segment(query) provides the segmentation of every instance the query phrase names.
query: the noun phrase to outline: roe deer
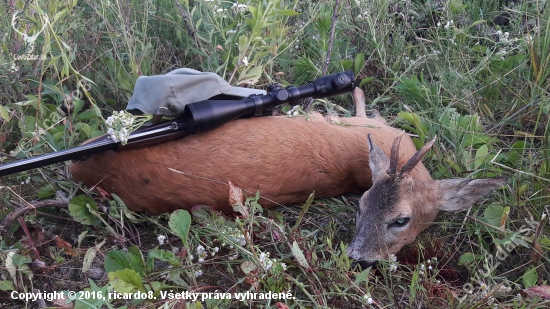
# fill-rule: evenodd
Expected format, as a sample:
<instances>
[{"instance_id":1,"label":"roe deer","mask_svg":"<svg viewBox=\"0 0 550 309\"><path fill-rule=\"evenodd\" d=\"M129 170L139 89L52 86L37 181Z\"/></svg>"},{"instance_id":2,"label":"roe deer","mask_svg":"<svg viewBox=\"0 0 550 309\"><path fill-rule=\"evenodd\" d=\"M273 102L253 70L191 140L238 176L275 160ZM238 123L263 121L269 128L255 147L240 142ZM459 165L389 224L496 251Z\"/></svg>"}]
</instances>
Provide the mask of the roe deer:
<instances>
[{"instance_id":1,"label":"roe deer","mask_svg":"<svg viewBox=\"0 0 550 309\"><path fill-rule=\"evenodd\" d=\"M181 208L188 209L201 203L226 213L232 213L232 207L228 203L228 180L252 194L259 191L263 198L260 202L265 208L280 204L303 203L314 190L316 197L332 197L347 193L364 193L360 201L355 236L348 249L350 257L357 260L376 260L398 252L404 245L409 243L436 218L439 210L457 211L468 208L480 198L504 183L504 178L433 180L420 160L432 145L433 141L417 152L411 139L399 130L388 126L382 118L368 119L362 110L357 117L339 119L339 123L330 123L318 114L309 119L278 116L239 119L226 124L218 129L146 148L97 154L84 161L72 162L69 167L73 177L91 187L96 185L119 196L131 210L159 214ZM364 105L364 100L358 99L363 93L358 89L353 95L357 105ZM176 173L168 168L184 172Z\"/></svg>"}]
</instances>

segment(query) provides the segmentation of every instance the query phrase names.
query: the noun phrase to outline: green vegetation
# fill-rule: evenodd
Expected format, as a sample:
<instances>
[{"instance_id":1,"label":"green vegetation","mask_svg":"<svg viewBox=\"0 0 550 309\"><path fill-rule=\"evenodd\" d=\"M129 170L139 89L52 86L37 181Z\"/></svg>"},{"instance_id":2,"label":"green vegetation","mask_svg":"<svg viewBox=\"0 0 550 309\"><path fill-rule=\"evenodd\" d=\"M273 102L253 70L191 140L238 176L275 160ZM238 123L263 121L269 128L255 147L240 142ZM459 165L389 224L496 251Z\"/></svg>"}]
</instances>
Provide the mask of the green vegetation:
<instances>
[{"instance_id":1,"label":"green vegetation","mask_svg":"<svg viewBox=\"0 0 550 309\"><path fill-rule=\"evenodd\" d=\"M4 218L0 241L0 297L3 303L31 307L35 304L10 299L11 291L76 291L87 298L72 302L76 308L161 308L287 308L329 308L545 308L549 307L550 189L550 9L546 1L418 0L372 0L340 1L334 35L330 36L335 1L246 0L232 1L103 0L7 1L0 8L0 34L0 162L72 147L107 132L104 120L114 111L123 110L138 76L162 74L181 66L218 73L233 84L263 87L272 82L298 85L321 75L330 48L327 74L351 68L356 73L366 94L368 107L379 110L392 124L418 136L413 140L418 148L437 134L439 140L423 161L435 178L508 176L508 185L465 214L445 214L411 246L374 269L352 270L345 250L354 230L353 197L307 201L303 212L300 205L262 211L257 196L234 200L242 217L232 221L202 208L194 211L192 220L186 211L148 218L129 211L117 196L112 200L82 193L88 191L69 179L62 164L0 178L0 216ZM349 96L315 103L314 108L348 115L354 110ZM292 299L217 299L226 293L291 293ZM219 294L204 301L170 299L169 295L188 292ZM112 292L141 293L143 300L101 299ZM23 216L9 217L31 203L37 208Z\"/></svg>"}]
</instances>

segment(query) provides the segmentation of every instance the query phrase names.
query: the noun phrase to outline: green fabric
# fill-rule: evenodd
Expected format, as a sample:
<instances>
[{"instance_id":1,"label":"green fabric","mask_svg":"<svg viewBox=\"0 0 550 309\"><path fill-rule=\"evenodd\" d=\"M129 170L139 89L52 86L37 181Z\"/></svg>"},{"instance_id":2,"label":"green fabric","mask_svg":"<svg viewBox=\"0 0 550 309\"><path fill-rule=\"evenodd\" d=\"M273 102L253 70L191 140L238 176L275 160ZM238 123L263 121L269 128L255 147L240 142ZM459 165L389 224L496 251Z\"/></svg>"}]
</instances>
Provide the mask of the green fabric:
<instances>
[{"instance_id":1,"label":"green fabric","mask_svg":"<svg viewBox=\"0 0 550 309\"><path fill-rule=\"evenodd\" d=\"M127 105L127 110L139 110L145 114L169 116L173 116L182 113L186 104L192 103L208 99L217 95L223 94L240 97L247 97L253 94L265 95L266 91L256 89L237 87L232 86L215 73L203 72L187 68L179 68L164 75L148 76L142 76L137 79L134 89L134 92Z\"/></svg>"}]
</instances>

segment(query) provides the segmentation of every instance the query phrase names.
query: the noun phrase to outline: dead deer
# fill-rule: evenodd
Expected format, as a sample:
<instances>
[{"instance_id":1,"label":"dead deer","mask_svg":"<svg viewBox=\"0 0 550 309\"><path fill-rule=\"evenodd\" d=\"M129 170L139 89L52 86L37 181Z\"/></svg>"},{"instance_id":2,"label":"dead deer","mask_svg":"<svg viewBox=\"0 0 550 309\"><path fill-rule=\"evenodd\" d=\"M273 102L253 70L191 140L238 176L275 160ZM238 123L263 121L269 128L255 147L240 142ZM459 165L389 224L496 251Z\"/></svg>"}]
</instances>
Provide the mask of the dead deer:
<instances>
[{"instance_id":1,"label":"dead deer","mask_svg":"<svg viewBox=\"0 0 550 309\"><path fill-rule=\"evenodd\" d=\"M356 117L327 120L320 116L290 118L285 116L261 117L235 120L215 130L146 148L97 154L84 161L70 163L70 172L76 180L84 182L88 187L99 186L108 192L117 194L131 210L156 214L182 209L191 209L194 205L205 204L225 213L232 213L232 207L228 203L228 180L253 195L258 190L262 196L260 202L265 208L280 204L302 204L314 190L316 197L332 197L348 193L364 193L360 201L355 235L348 249L349 256L356 260L377 260L398 252L405 245L412 242L419 233L435 220L439 210L452 211L462 210L471 206L479 199L504 183L504 178L434 180L420 160L432 145L433 141L417 152L412 140L397 129L388 126L381 117L367 119L364 110ZM364 106L364 101L359 98L363 93L354 93L356 104Z\"/></svg>"}]
</instances>

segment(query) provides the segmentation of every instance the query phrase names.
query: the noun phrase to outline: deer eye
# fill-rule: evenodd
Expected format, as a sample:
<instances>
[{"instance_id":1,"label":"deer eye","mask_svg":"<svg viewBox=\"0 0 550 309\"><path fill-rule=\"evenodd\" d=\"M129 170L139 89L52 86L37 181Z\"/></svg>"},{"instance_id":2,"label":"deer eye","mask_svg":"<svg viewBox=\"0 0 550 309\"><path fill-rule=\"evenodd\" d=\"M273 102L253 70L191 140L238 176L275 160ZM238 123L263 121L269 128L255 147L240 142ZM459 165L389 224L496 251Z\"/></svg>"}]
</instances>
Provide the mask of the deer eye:
<instances>
[{"instance_id":1,"label":"deer eye","mask_svg":"<svg viewBox=\"0 0 550 309\"><path fill-rule=\"evenodd\" d=\"M408 224L410 220L409 216L404 218L400 218L395 221L392 225L395 227L402 227Z\"/></svg>"}]
</instances>

